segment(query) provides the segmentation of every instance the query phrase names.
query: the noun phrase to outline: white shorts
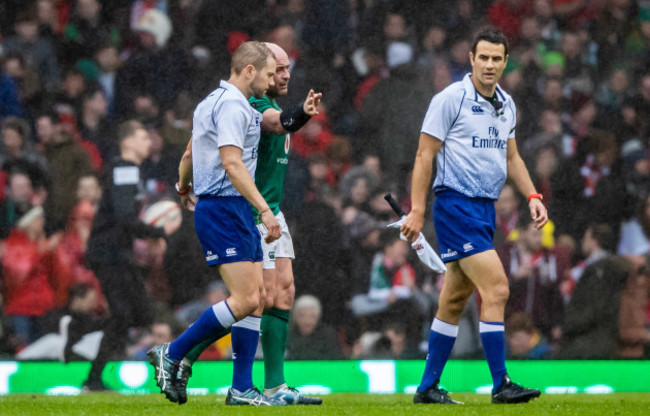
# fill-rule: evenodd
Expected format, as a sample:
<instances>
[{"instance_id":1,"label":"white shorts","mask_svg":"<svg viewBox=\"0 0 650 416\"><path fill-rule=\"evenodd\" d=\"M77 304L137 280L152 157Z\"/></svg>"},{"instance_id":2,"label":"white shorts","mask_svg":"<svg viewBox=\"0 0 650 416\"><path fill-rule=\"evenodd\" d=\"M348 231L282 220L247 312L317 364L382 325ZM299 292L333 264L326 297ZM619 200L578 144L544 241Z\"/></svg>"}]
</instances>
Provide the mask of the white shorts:
<instances>
[{"instance_id":1,"label":"white shorts","mask_svg":"<svg viewBox=\"0 0 650 416\"><path fill-rule=\"evenodd\" d=\"M275 269L275 259L279 257L282 258L286 258L295 259L293 244L285 218L281 210L276 216L282 231L281 237L269 244L266 243L264 239L268 234L266 227L262 224L257 225L259 231L261 235L261 242L263 253L263 269Z\"/></svg>"}]
</instances>

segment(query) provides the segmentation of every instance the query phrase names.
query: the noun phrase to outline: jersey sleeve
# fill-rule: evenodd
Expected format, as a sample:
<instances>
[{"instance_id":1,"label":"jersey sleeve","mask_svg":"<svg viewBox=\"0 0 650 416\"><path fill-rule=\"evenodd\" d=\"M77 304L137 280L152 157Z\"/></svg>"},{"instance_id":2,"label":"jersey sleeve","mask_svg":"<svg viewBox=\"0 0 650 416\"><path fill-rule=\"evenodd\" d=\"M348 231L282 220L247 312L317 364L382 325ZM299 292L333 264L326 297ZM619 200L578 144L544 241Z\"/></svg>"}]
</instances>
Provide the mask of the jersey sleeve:
<instances>
[{"instance_id":1,"label":"jersey sleeve","mask_svg":"<svg viewBox=\"0 0 650 416\"><path fill-rule=\"evenodd\" d=\"M273 108L271 101L266 97L259 99L253 96L249 100L249 102L253 108L254 108L258 111L263 114L267 109Z\"/></svg>"},{"instance_id":2,"label":"jersey sleeve","mask_svg":"<svg viewBox=\"0 0 650 416\"><path fill-rule=\"evenodd\" d=\"M442 141L444 141L455 120L458 116L462 99L462 95L457 97L451 90L447 89L436 95L432 99L426 114L421 131Z\"/></svg>"},{"instance_id":3,"label":"jersey sleeve","mask_svg":"<svg viewBox=\"0 0 650 416\"><path fill-rule=\"evenodd\" d=\"M250 120L251 109L238 100L229 100L224 102L219 106L215 107L212 116L216 119L217 133L217 141L218 147L221 147L230 145L235 146L243 150L247 131Z\"/></svg>"},{"instance_id":4,"label":"jersey sleeve","mask_svg":"<svg viewBox=\"0 0 650 416\"><path fill-rule=\"evenodd\" d=\"M516 134L517 115L516 108L514 101L513 102L511 98L510 105L512 112L512 120L511 125L508 136L506 137L509 139L514 139Z\"/></svg>"}]
</instances>

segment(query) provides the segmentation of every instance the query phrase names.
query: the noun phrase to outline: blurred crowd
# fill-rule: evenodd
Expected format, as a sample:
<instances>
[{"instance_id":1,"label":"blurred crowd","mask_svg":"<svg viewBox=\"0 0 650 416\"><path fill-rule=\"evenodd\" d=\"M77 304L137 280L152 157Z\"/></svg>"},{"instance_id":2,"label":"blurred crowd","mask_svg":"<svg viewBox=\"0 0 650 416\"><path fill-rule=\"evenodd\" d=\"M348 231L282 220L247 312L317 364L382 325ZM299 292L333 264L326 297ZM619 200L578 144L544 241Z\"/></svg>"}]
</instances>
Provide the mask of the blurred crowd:
<instances>
[{"instance_id":1,"label":"blurred crowd","mask_svg":"<svg viewBox=\"0 0 650 416\"><path fill-rule=\"evenodd\" d=\"M511 52L501 86L513 96L518 107L517 144L552 220L541 232L531 225L525 200L508 184L496 203L497 221L495 244L512 285L506 315L506 336L510 358L649 358L650 347L649 263L650 247L650 0L455 0L432 2L414 0L6 0L0 3L0 265L0 355L11 358L92 358L94 350L67 341L95 332L110 313L98 282L83 260L93 220L102 192L100 177L119 153L115 131L122 120L137 119L146 126L153 143L142 169L147 194L142 206L163 199L179 200L174 192L178 163L191 134L193 107L229 74L229 56L241 42L251 39L275 42L286 50L291 60L289 93L279 105L297 105L311 87L324 94L321 110L303 129L292 135L283 207L295 242L294 270L297 290L287 353L288 359L387 358L422 358L442 279L425 267L398 233L385 227L397 218L382 196L390 191L408 213L410 175L422 121L432 96L471 71L468 57L474 32L487 25L497 27L508 36ZM114 358L142 359L148 347L174 338L208 306L228 296L215 271L207 268L194 232L191 212L183 211L183 222L161 251L140 240L134 247L132 261L141 268L157 319L147 328L131 328L128 348ZM476 295L464 313L453 357L481 357L477 323L482 300ZM54 333L61 344L59 356L45 357L33 344ZM205 352L203 358L230 359L227 338ZM66 324L66 315L88 324L72 337ZM430 220L424 232L435 247L435 231Z\"/></svg>"}]
</instances>

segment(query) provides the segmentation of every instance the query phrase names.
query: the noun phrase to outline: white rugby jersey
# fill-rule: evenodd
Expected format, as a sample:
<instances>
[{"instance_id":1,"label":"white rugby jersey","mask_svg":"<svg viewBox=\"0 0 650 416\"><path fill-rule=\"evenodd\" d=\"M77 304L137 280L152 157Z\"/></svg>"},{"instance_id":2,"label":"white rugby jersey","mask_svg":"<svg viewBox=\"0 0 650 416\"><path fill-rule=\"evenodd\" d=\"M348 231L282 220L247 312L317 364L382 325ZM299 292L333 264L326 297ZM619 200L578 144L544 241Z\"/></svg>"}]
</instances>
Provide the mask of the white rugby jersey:
<instances>
[{"instance_id":1,"label":"white rugby jersey","mask_svg":"<svg viewBox=\"0 0 650 416\"><path fill-rule=\"evenodd\" d=\"M239 89L226 81L222 80L219 87L198 104L194 112L193 123L192 155L193 163L193 190L197 196L237 196L241 195L231 183L224 169L218 148L229 145L233 145L242 149L242 160L254 178L257 161L257 151L260 138L260 124L262 117L261 113L251 107L247 99Z\"/></svg>"},{"instance_id":2,"label":"white rugby jersey","mask_svg":"<svg viewBox=\"0 0 650 416\"><path fill-rule=\"evenodd\" d=\"M516 114L515 104L510 96L497 86L496 92L498 99L504 105L498 111L476 91L468 73L462 81L455 82L433 97L424 120L421 131L444 142L436 158L437 172L433 187L434 191L440 191L446 188L452 189L469 197L478 197L497 200L507 176L507 140L515 138Z\"/></svg>"}]
</instances>

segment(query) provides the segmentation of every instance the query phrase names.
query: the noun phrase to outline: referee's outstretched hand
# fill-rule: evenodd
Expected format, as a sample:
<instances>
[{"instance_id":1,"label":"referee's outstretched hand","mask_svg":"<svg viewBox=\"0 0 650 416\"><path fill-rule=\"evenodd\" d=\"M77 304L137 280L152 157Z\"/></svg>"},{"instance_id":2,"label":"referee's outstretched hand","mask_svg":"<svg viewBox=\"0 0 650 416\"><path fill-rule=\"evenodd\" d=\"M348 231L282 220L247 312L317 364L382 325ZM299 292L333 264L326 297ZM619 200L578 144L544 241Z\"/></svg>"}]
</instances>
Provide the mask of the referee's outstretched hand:
<instances>
[{"instance_id":1,"label":"referee's outstretched hand","mask_svg":"<svg viewBox=\"0 0 650 416\"><path fill-rule=\"evenodd\" d=\"M548 214L546 209L541 200L536 198L532 198L529 203L529 207L531 216L535 224L536 229L540 229L547 223L548 219Z\"/></svg>"},{"instance_id":2,"label":"referee's outstretched hand","mask_svg":"<svg viewBox=\"0 0 650 416\"><path fill-rule=\"evenodd\" d=\"M282 234L281 228L279 223L272 211L273 210L268 209L261 214L261 219L262 223L266 228L268 232L267 236L265 237L265 241L267 244L272 242L280 238Z\"/></svg>"},{"instance_id":3,"label":"referee's outstretched hand","mask_svg":"<svg viewBox=\"0 0 650 416\"><path fill-rule=\"evenodd\" d=\"M403 224L400 228L401 233L406 237L409 242L413 242L416 238L417 239L423 226L424 219L422 214L411 211L406 217Z\"/></svg>"}]
</instances>

